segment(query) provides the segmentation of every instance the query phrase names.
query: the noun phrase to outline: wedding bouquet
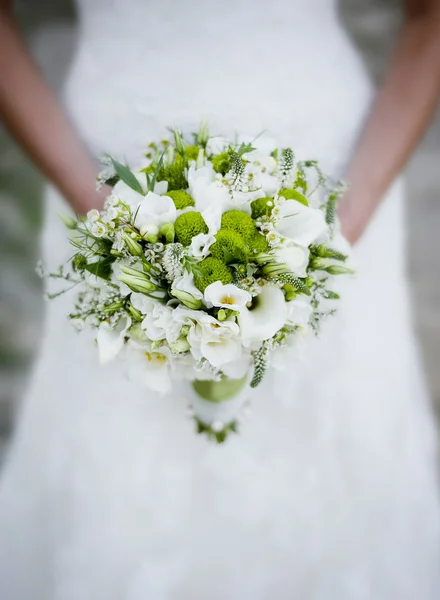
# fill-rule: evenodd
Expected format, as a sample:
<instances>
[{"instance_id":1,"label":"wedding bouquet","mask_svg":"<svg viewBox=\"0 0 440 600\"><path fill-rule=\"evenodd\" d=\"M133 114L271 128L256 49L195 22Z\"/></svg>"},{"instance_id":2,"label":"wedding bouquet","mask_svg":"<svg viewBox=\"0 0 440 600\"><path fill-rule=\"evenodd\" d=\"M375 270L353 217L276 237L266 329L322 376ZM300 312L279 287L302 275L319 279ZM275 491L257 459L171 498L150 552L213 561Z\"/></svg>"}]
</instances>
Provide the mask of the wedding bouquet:
<instances>
[{"instance_id":1,"label":"wedding bouquet","mask_svg":"<svg viewBox=\"0 0 440 600\"><path fill-rule=\"evenodd\" d=\"M343 190L341 182L333 182L322 173L316 161L297 161L291 148L261 149L261 141L233 143L222 137L210 137L205 123L189 142L176 130L170 140L150 144L141 167L133 170L113 158L105 157L107 166L98 179L113 188L102 211L92 210L83 218L65 220L74 233L71 241L77 250L69 263L50 275L70 281L79 291L70 319L77 328L94 327L100 360L104 364L117 358L125 361L129 375L160 394L172 391L172 380L183 380L190 399L198 431L220 442L237 427L237 421L251 389L260 384L274 356L293 341L300 341L306 330L318 331L322 317L333 312L338 295L332 288L335 276L352 272L346 265L345 243L339 232L334 208Z\"/></svg>"}]
</instances>

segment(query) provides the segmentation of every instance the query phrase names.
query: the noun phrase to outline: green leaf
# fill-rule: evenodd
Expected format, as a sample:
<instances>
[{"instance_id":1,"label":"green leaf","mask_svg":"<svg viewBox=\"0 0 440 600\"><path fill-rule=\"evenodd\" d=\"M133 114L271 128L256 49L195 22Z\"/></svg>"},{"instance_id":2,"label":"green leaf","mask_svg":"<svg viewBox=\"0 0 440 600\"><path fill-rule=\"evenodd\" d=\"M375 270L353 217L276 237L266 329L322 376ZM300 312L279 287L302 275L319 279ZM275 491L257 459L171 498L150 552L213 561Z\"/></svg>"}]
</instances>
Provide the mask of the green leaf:
<instances>
[{"instance_id":1,"label":"green leaf","mask_svg":"<svg viewBox=\"0 0 440 600\"><path fill-rule=\"evenodd\" d=\"M156 183L157 179L157 178L162 167L165 151L166 150L164 150L159 159L155 170L153 174L151 179L149 179L148 183L148 187L150 191L154 191L154 187Z\"/></svg>"},{"instance_id":2,"label":"green leaf","mask_svg":"<svg viewBox=\"0 0 440 600\"><path fill-rule=\"evenodd\" d=\"M107 258L91 263L90 263L84 267L90 273L105 280L109 280L112 272L111 266L115 259L114 257L107 257Z\"/></svg>"},{"instance_id":3,"label":"green leaf","mask_svg":"<svg viewBox=\"0 0 440 600\"><path fill-rule=\"evenodd\" d=\"M145 193L141 185L131 170L114 159L112 158L111 160L117 174L123 182L135 191L142 195L146 194Z\"/></svg>"}]
</instances>

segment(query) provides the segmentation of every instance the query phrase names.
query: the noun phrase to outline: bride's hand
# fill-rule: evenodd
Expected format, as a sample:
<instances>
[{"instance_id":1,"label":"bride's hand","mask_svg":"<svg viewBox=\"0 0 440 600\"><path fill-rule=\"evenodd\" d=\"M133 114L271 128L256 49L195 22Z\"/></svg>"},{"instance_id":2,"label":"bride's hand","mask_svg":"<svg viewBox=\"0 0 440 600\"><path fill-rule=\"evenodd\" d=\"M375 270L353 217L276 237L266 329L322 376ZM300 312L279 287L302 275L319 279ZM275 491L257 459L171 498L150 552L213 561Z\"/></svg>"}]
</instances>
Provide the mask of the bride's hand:
<instances>
[{"instance_id":1,"label":"bride's hand","mask_svg":"<svg viewBox=\"0 0 440 600\"><path fill-rule=\"evenodd\" d=\"M102 209L107 190L96 191L96 166L70 123L56 97L45 81L28 52L15 21L10 0L0 0L0 120L15 137L47 177L60 191L76 212L83 214L93 208Z\"/></svg>"},{"instance_id":2,"label":"bride's hand","mask_svg":"<svg viewBox=\"0 0 440 600\"><path fill-rule=\"evenodd\" d=\"M341 224L341 232L353 246L358 241L364 232L374 210L374 203L369 212L368 208L372 205L366 200L358 196L355 199L349 191L341 200L338 210L338 213Z\"/></svg>"},{"instance_id":3,"label":"bride's hand","mask_svg":"<svg viewBox=\"0 0 440 600\"><path fill-rule=\"evenodd\" d=\"M350 188L340 204L339 213L343 232L351 243L356 243L366 228L376 208L395 178L404 166L427 127L436 107L440 93L440 0L406 0L404 19L394 54L384 81L378 93L353 157L345 176Z\"/></svg>"}]
</instances>

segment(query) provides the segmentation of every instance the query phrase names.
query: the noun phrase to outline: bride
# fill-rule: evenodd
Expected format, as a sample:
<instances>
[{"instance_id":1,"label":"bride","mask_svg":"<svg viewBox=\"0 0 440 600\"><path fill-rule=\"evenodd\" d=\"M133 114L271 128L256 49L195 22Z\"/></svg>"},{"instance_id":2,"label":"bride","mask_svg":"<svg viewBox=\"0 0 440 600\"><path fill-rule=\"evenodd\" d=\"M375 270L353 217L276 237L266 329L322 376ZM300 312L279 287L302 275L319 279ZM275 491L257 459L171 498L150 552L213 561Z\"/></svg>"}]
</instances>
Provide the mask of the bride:
<instances>
[{"instance_id":1,"label":"bride","mask_svg":"<svg viewBox=\"0 0 440 600\"><path fill-rule=\"evenodd\" d=\"M64 210L60 195L79 213L102 205L104 195L95 192L96 158L105 151L131 162L151 139L164 136L169 124L191 133L205 115L213 133L233 134L235 130L257 135L264 128L282 145L292 144L301 158L318 158L328 173L344 175L351 185L339 208L343 231L355 247L358 277L348 286L339 315L288 369L263 384L242 433L219 448L196 436L171 397L160 399L126 381L116 369L99 368L91 342L73 333L65 317L71 298L50 304L45 335L0 486L0 596L6 600L259 600L267 599L336 600L432 600L439 598L440 518L436 480L434 427L410 325L404 260L406 246L402 210L402 183L394 181L430 120L440 91L440 0L407 0L403 25L386 79L376 97L337 17L337 2L326 0L151 1L135 0L78 0L81 39L63 96L64 112L31 62L15 26L9 0L0 0L0 112L7 126L59 191L49 190L42 254L49 265L59 264L70 251L56 213Z\"/></svg>"}]
</instances>

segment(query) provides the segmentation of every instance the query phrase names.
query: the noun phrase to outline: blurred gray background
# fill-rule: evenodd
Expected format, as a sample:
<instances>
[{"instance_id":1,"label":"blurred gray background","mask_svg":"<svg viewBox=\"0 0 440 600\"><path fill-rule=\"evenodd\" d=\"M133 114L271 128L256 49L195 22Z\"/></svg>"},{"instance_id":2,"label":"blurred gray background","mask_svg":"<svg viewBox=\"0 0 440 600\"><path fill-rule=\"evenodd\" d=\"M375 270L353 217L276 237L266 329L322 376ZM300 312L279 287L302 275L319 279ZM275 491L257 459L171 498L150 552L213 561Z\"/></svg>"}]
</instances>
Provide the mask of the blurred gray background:
<instances>
[{"instance_id":1,"label":"blurred gray background","mask_svg":"<svg viewBox=\"0 0 440 600\"><path fill-rule=\"evenodd\" d=\"M42 179L0 125L0 456L13 428L15 412L25 385L39 341L45 308L41 292L41 283L35 273L35 265L39 257L39 236L43 213L42 196L44 185ZM421 340L425 365L435 405L440 411L440 371L437 358L440 354L440 208L440 113L407 169L408 192L407 203L409 238L409 273L412 285L415 325ZM52 85L59 90L75 46L75 14L70 0L41 0L37 3L30 0L17 0L17 14L33 54ZM397 0L343 0L339 3L341 17L361 53L374 80L380 81L394 40L401 14L401 2Z\"/></svg>"}]
</instances>

